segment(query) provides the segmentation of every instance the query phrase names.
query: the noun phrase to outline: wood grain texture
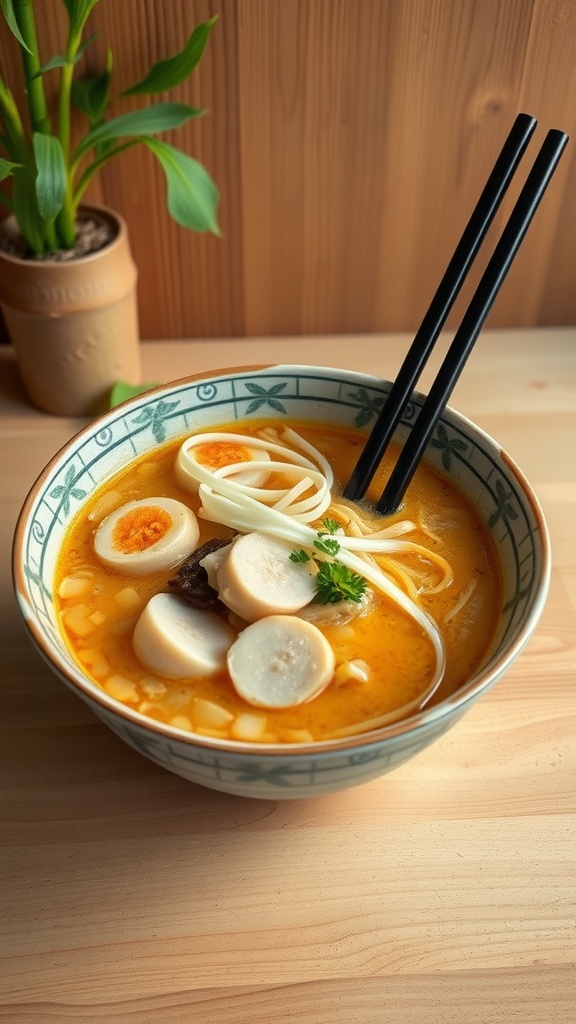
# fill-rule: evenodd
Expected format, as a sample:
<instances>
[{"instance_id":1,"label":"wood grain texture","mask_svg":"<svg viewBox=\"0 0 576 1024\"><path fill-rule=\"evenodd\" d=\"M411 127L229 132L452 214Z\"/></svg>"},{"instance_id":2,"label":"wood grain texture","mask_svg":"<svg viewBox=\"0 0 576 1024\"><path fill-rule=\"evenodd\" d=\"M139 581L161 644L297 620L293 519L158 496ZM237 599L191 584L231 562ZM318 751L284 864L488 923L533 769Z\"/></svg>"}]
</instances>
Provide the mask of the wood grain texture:
<instances>
[{"instance_id":1,"label":"wood grain texture","mask_svg":"<svg viewBox=\"0 0 576 1024\"><path fill-rule=\"evenodd\" d=\"M29 406L21 392L11 351L0 350L0 640L2 652L0 746L0 1021L13 1024L180 1024L202 1019L210 1024L351 1024L464 1024L568 1024L576 1002L576 860L576 726L574 688L576 669L576 466L570 444L576 430L576 329L486 332L456 388L453 404L499 440L528 476L542 502L552 538L553 570L549 598L534 637L505 676L437 743L384 778L341 794L297 802L244 800L194 786L147 761L116 738L43 664L24 633L10 588L10 544L18 509L38 472L82 423L46 416ZM407 335L275 339L275 357L353 367L392 378L410 341ZM269 361L272 339L146 343L142 348L147 379L161 381L220 366ZM443 337L422 382L425 390L449 341Z\"/></svg>"},{"instance_id":2,"label":"wood grain texture","mask_svg":"<svg viewBox=\"0 0 576 1024\"><path fill-rule=\"evenodd\" d=\"M212 0L102 0L91 15L90 28L100 35L84 59L87 69L99 67L108 45L114 53L115 94L144 74L150 64L180 48L194 24L217 12L220 16L201 66L173 97L209 109L209 115L176 131L171 140L204 163L220 187L222 239L196 235L177 227L166 214L164 177L151 154L140 147L128 151L105 168L89 195L114 207L126 217L138 270L142 337L216 337L413 330L421 318L517 111L526 110L539 118L538 134L529 151L532 157L549 126L576 134L576 4L571 0ZM576 230L576 152L572 141L489 319L491 327L576 323L576 294L573 247ZM62 0L44 0L36 5L43 58L62 50L64 21ZM0 26L0 63L9 83L22 83L16 49L3 22ZM456 325L503 221L504 210L449 324ZM135 99L114 102L113 114L135 106ZM55 81L47 80L48 93L53 98Z\"/></svg>"}]
</instances>

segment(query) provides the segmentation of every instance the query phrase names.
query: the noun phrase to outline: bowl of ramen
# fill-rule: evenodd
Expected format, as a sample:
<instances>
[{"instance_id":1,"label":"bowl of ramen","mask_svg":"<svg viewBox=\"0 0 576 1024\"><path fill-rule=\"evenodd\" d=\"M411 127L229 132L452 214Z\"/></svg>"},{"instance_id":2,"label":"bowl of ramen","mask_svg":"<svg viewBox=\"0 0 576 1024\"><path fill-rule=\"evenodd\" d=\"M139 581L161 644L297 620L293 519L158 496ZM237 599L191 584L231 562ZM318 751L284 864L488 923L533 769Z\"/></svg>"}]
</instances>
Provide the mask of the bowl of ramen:
<instances>
[{"instance_id":1,"label":"bowl of ramen","mask_svg":"<svg viewBox=\"0 0 576 1024\"><path fill-rule=\"evenodd\" d=\"M199 785L243 796L272 799L308 797L348 788L384 775L434 742L508 669L533 632L546 598L550 569L549 537L538 501L520 470L494 440L457 412L446 409L397 513L378 517L374 508L398 452L416 419L424 397L414 393L366 498L353 504L342 493L391 384L376 377L333 368L288 365L223 370L166 384L128 401L87 425L53 458L29 492L17 524L13 549L14 591L31 640L56 673L116 735L153 762Z\"/></svg>"}]
</instances>

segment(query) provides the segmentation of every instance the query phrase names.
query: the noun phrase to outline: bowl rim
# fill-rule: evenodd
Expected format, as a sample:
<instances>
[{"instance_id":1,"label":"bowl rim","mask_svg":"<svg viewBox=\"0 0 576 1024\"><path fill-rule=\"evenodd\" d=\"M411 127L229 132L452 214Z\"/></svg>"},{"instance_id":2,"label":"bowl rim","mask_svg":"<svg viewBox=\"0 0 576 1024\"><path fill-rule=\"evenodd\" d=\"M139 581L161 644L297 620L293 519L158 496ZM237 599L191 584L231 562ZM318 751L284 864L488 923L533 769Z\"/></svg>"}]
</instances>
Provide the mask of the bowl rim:
<instances>
[{"instance_id":1,"label":"bowl rim","mask_svg":"<svg viewBox=\"0 0 576 1024\"><path fill-rule=\"evenodd\" d=\"M187 375L152 387L97 416L78 430L54 454L30 487L17 517L12 544L12 581L17 603L30 639L43 659L65 684L89 704L96 703L104 715L111 713L140 728L169 740L221 754L258 756L268 758L306 757L359 752L368 747L434 727L464 712L467 705L492 686L519 654L532 635L547 598L551 573L551 549L549 532L541 505L531 485L512 457L482 428L450 405L442 411L496 450L508 470L515 478L533 513L541 541L541 565L536 584L537 595L513 642L498 657L476 672L472 678L443 700L408 717L373 730L345 737L315 741L310 743L256 744L201 735L159 722L111 697L76 666L76 673L45 637L30 614L22 555L27 523L39 490L64 456L86 437L102 429L122 411L137 407L160 393L205 380L273 369L286 372L307 371L350 376L365 383L386 385L392 383L377 375L344 368L317 364L264 363L222 367ZM412 391L414 397L425 398L419 391Z\"/></svg>"}]
</instances>

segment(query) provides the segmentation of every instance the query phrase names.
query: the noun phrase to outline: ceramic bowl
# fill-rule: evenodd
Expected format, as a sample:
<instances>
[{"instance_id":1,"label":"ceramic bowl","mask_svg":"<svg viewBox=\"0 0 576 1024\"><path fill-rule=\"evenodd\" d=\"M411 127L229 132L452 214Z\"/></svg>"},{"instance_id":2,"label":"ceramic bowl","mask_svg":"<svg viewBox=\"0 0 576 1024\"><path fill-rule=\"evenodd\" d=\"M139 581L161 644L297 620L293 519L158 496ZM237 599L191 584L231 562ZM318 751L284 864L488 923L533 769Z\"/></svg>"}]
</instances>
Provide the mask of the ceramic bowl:
<instances>
[{"instance_id":1,"label":"ceramic bowl","mask_svg":"<svg viewBox=\"0 0 576 1024\"><path fill-rule=\"evenodd\" d=\"M549 537L538 501L522 473L497 443L471 422L447 408L428 447L425 457L467 495L491 530L501 563L504 586L501 622L496 642L482 667L450 698L409 718L367 734L322 743L284 746L258 745L207 738L155 722L110 697L85 676L69 654L60 634L52 594L54 573L59 549L69 523L91 491L131 460L165 441L235 420L266 416L283 420L289 416L331 422L369 430L390 389L390 383L361 373L321 367L287 365L224 370L167 384L131 400L105 414L80 431L50 462L30 491L19 518L15 535L13 564L16 597L32 641L55 672L115 734L150 760L196 784L238 795L270 799L310 797L364 783L386 773L417 754L451 728L465 711L507 670L533 632L545 602L550 572ZM401 443L411 429L424 398L416 393L405 411L396 437Z\"/></svg>"}]
</instances>

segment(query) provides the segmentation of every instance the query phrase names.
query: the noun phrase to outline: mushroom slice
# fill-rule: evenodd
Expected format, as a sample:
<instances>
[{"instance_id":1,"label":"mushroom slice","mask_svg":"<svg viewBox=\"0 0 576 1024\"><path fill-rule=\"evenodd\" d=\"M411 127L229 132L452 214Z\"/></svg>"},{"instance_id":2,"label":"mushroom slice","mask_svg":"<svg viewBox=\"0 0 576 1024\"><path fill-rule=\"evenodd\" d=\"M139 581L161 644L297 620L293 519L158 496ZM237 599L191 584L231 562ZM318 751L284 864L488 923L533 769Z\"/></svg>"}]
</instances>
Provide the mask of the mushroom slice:
<instances>
[{"instance_id":1,"label":"mushroom slice","mask_svg":"<svg viewBox=\"0 0 576 1024\"><path fill-rule=\"evenodd\" d=\"M294 546L259 532L254 532L238 537L231 545L230 550L217 569L216 576L220 600L230 609L246 621L252 622L273 614L294 614L314 599L317 591L314 572L310 567L311 563L296 563L289 558Z\"/></svg>"},{"instance_id":2,"label":"mushroom slice","mask_svg":"<svg viewBox=\"0 0 576 1024\"><path fill-rule=\"evenodd\" d=\"M239 695L252 705L268 708L286 708L298 705L318 695L332 679L335 668L335 657L332 648L320 630L312 624L295 616L285 615L272 615L247 626L229 649L227 659L228 670L234 686Z\"/></svg>"},{"instance_id":3,"label":"mushroom slice","mask_svg":"<svg viewBox=\"0 0 576 1024\"><path fill-rule=\"evenodd\" d=\"M133 645L136 655L142 664L151 671L161 676L178 679L208 676L225 669L227 652L234 639L234 634L227 624L214 613L194 608L187 601L173 594L159 593L152 597L137 621L133 635Z\"/></svg>"},{"instance_id":4,"label":"mushroom slice","mask_svg":"<svg viewBox=\"0 0 576 1024\"><path fill-rule=\"evenodd\" d=\"M342 626L368 611L373 599L373 591L366 591L359 601L342 600L332 604L323 604L314 602L299 611L299 616L316 625L337 627Z\"/></svg>"},{"instance_id":5,"label":"mushroom slice","mask_svg":"<svg viewBox=\"0 0 576 1024\"><path fill-rule=\"evenodd\" d=\"M210 568L216 559L218 565L229 545L228 541L212 538L199 547L181 564L173 577L168 580L170 591L182 597L195 607L207 610L226 612L227 610L218 598L216 578L216 570Z\"/></svg>"},{"instance_id":6,"label":"mushroom slice","mask_svg":"<svg viewBox=\"0 0 576 1024\"><path fill-rule=\"evenodd\" d=\"M108 566L134 575L157 571L175 566L189 555L197 545L199 537L199 527L195 514L183 503L167 497L153 497L128 502L105 517L99 525L94 536L94 549L100 560Z\"/></svg>"}]
</instances>

